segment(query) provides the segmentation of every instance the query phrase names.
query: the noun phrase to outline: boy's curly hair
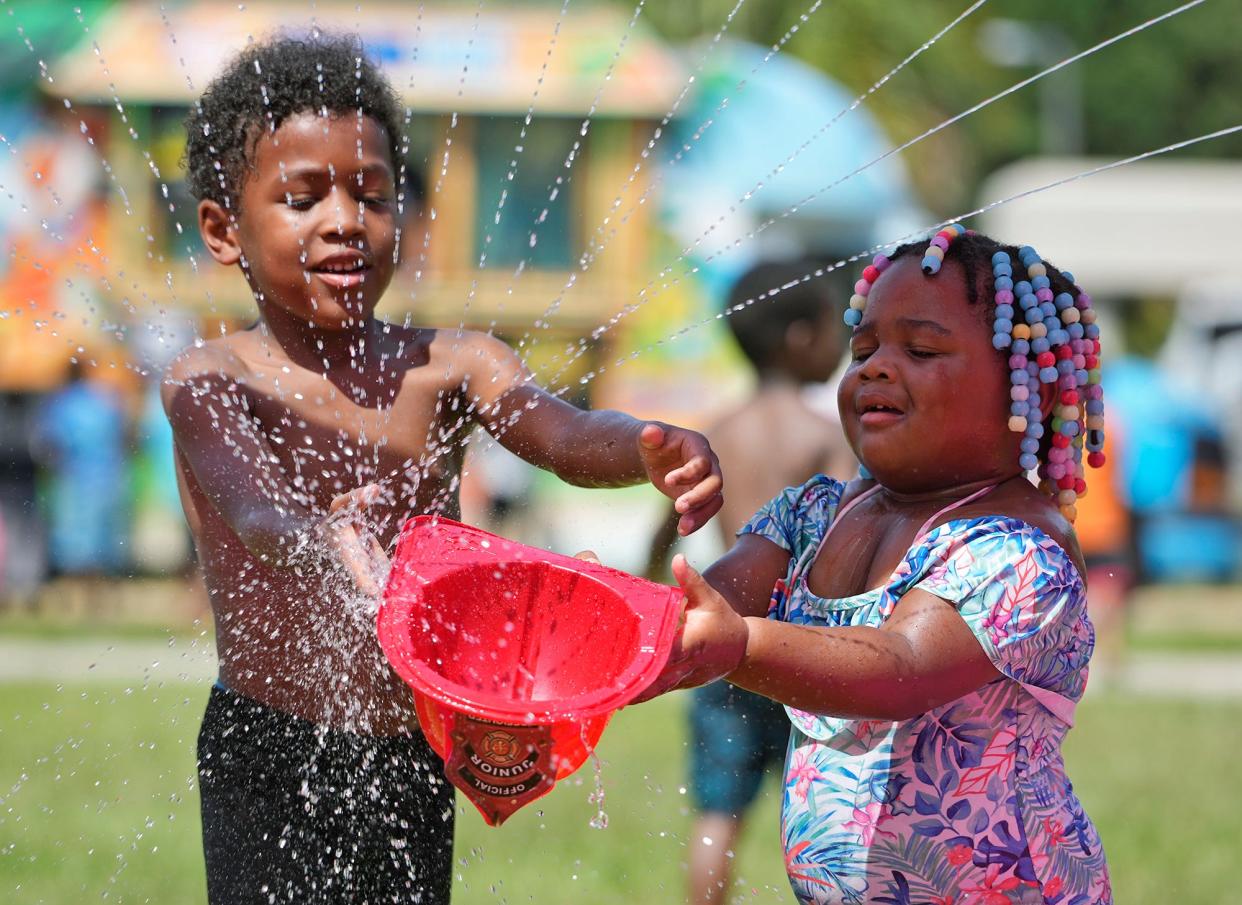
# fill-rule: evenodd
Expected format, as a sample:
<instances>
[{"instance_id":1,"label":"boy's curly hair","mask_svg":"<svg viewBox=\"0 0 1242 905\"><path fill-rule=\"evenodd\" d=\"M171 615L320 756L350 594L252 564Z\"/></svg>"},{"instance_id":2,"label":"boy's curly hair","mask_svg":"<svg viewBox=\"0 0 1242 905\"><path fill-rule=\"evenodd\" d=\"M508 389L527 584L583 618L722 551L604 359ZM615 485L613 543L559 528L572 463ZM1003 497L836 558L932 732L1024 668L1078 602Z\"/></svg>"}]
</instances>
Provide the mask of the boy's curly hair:
<instances>
[{"instance_id":1,"label":"boy's curly hair","mask_svg":"<svg viewBox=\"0 0 1242 905\"><path fill-rule=\"evenodd\" d=\"M329 35L318 31L308 36L280 35L245 48L209 85L185 121L187 132L186 162L188 187L195 198L212 200L237 212L241 188L250 173L257 141L266 132L275 132L287 118L309 111L330 116L365 115L375 120L386 131L395 177L400 181L399 169L404 157L401 101L379 69L368 60L360 40L355 35Z\"/></svg>"}]
</instances>

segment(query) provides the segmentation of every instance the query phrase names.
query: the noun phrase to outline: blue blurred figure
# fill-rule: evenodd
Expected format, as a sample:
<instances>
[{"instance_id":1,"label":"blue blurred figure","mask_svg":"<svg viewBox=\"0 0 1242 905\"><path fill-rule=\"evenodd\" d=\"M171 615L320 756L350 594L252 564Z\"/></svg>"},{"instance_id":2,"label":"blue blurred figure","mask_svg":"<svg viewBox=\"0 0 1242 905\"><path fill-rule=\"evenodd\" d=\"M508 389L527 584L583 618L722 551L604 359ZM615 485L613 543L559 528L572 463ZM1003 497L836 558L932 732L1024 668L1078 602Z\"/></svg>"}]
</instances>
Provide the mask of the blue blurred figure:
<instances>
[{"instance_id":1,"label":"blue blurred figure","mask_svg":"<svg viewBox=\"0 0 1242 905\"><path fill-rule=\"evenodd\" d=\"M1227 511L1222 425L1209 406L1200 405L1176 388L1156 362L1144 358L1125 357L1108 364L1105 393L1124 425L1118 477L1128 499L1134 521L1134 538L1141 581L1229 580L1238 568L1238 523Z\"/></svg>"},{"instance_id":2,"label":"blue blurred figure","mask_svg":"<svg viewBox=\"0 0 1242 905\"><path fill-rule=\"evenodd\" d=\"M35 421L34 447L45 474L44 506L48 527L49 566L54 574L75 575L109 575L119 573L125 565L124 544L126 485L126 415L120 395L108 386L85 378L81 364L73 363L68 384L46 397Z\"/></svg>"}]
</instances>

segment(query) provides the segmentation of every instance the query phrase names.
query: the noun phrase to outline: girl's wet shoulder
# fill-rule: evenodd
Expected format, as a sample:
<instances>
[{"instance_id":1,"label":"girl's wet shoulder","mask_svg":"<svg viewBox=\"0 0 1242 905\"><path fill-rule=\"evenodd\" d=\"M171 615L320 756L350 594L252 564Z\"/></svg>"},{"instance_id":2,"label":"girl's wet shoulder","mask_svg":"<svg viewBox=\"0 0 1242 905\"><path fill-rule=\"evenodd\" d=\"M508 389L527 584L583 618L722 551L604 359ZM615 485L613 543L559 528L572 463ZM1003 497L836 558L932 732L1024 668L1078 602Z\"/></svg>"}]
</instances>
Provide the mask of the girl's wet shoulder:
<instances>
[{"instance_id":1,"label":"girl's wet shoulder","mask_svg":"<svg viewBox=\"0 0 1242 905\"><path fill-rule=\"evenodd\" d=\"M791 486L784 491L784 498L795 508L803 510L838 504L842 497L846 484L822 473L818 473L802 484Z\"/></svg>"},{"instance_id":2,"label":"girl's wet shoulder","mask_svg":"<svg viewBox=\"0 0 1242 905\"><path fill-rule=\"evenodd\" d=\"M973 524L973 532L982 533L994 530L1009 535L1025 533L1045 546L1049 540L1073 565L1080 574L1085 574L1085 566L1073 526L1062 516L1054 502L1032 488L1033 494L1008 495L994 500L984 499L952 512L936 526Z\"/></svg>"},{"instance_id":3,"label":"girl's wet shoulder","mask_svg":"<svg viewBox=\"0 0 1242 905\"><path fill-rule=\"evenodd\" d=\"M832 481L837 485L838 505L843 507L875 486L875 480L868 478L855 477L846 481Z\"/></svg>"}]
</instances>

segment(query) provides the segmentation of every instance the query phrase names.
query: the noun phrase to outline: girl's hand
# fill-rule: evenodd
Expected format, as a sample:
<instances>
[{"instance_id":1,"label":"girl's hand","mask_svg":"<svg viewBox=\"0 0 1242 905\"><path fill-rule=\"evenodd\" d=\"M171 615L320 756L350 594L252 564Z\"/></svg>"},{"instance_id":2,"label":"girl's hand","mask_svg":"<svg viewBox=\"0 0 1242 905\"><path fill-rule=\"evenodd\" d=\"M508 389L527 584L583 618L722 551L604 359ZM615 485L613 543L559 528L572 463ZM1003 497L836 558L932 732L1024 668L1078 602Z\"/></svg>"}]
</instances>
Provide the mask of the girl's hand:
<instances>
[{"instance_id":1,"label":"girl's hand","mask_svg":"<svg viewBox=\"0 0 1242 905\"><path fill-rule=\"evenodd\" d=\"M674 508L679 515L678 532L683 536L694 532L718 512L723 504L723 479L718 460L706 438L697 432L652 422L643 426L639 439L639 453L651 484L674 501Z\"/></svg>"},{"instance_id":2,"label":"girl's hand","mask_svg":"<svg viewBox=\"0 0 1242 905\"><path fill-rule=\"evenodd\" d=\"M359 592L368 597L380 597L390 566L387 555L376 537L369 530L363 517L366 509L378 499L380 491L379 485L369 484L336 497L330 505L329 514L320 524L320 533L330 552L351 577Z\"/></svg>"},{"instance_id":3,"label":"girl's hand","mask_svg":"<svg viewBox=\"0 0 1242 905\"><path fill-rule=\"evenodd\" d=\"M699 686L727 676L741 664L745 656L749 633L745 619L694 569L681 554L673 558L672 570L686 597L683 626L665 667L656 680L635 699L634 704L649 700L671 690Z\"/></svg>"}]
</instances>

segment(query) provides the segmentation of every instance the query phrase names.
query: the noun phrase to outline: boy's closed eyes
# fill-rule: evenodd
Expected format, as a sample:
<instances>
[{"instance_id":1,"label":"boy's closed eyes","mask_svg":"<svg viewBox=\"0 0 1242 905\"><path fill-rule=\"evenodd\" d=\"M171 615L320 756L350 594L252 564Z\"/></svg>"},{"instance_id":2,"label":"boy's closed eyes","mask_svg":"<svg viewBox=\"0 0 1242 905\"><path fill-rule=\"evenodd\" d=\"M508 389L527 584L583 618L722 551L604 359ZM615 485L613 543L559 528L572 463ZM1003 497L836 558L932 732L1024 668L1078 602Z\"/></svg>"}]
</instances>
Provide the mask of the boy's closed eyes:
<instances>
[{"instance_id":1,"label":"boy's closed eyes","mask_svg":"<svg viewBox=\"0 0 1242 905\"><path fill-rule=\"evenodd\" d=\"M334 174L330 169L300 168L292 174L286 171L282 180L284 187L283 197L286 205L297 210L307 210L331 195L332 189L338 184L348 191L358 204L370 206L389 205L395 203L395 189L391 170L387 166L372 164L353 173Z\"/></svg>"}]
</instances>

